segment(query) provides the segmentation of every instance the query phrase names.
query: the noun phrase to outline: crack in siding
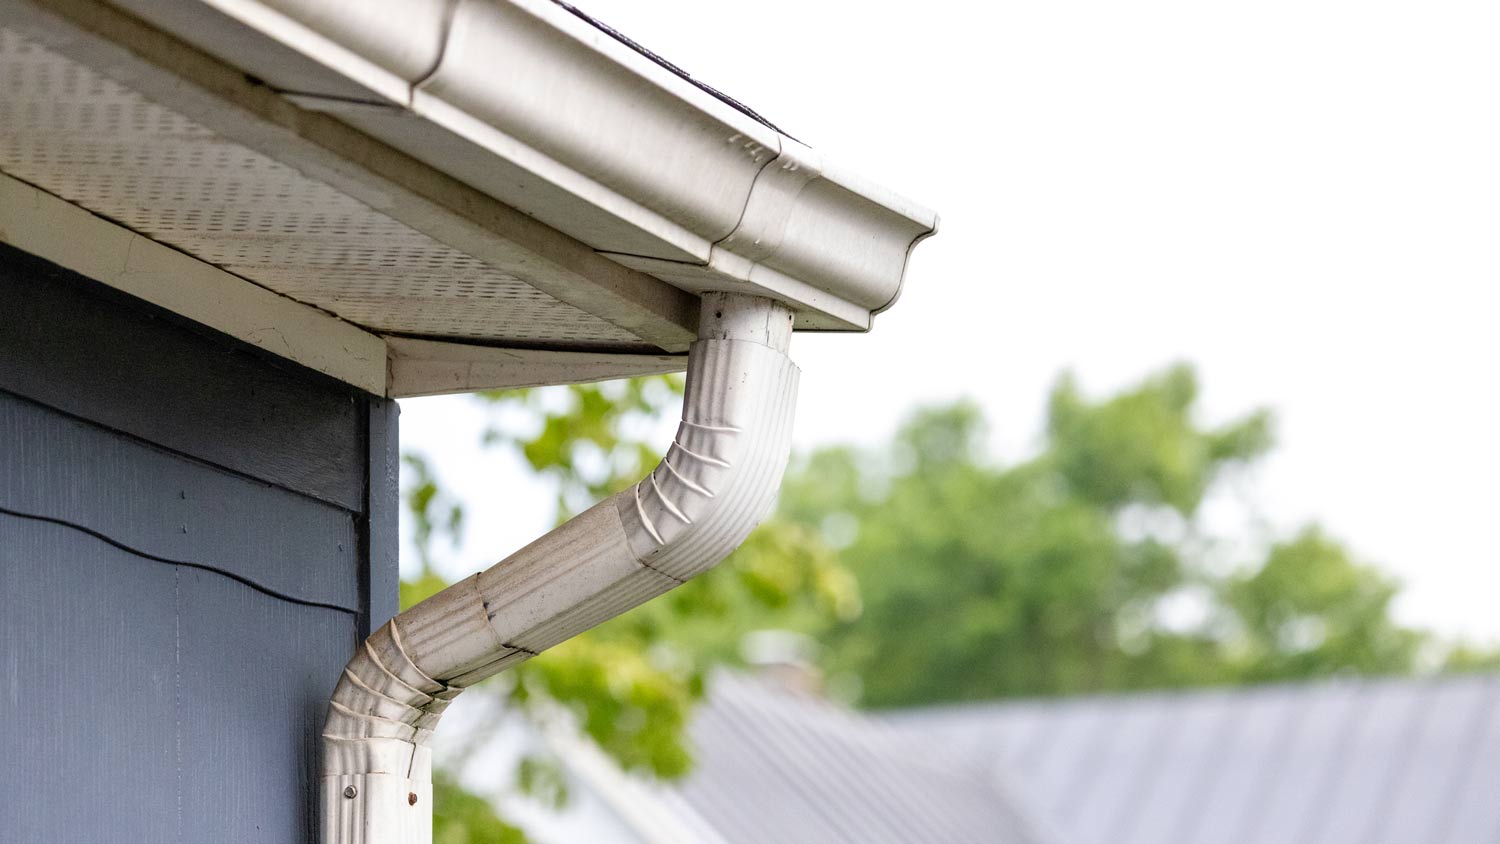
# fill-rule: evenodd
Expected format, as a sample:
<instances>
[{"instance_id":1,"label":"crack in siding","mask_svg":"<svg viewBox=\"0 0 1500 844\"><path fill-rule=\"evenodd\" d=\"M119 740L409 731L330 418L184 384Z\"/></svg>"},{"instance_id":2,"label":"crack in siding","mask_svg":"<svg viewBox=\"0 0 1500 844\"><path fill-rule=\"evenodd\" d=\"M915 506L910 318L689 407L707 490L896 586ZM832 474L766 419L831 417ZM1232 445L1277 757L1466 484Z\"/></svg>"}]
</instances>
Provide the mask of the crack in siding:
<instances>
[{"instance_id":1,"label":"crack in siding","mask_svg":"<svg viewBox=\"0 0 1500 844\"><path fill-rule=\"evenodd\" d=\"M71 529L92 537L143 560L213 573L232 580L270 597L297 605L334 610L356 616L360 613L355 609L332 603L302 598L281 591L256 581L252 578L205 563L167 558L134 548L100 531L59 518L17 511L0 506L0 515L48 523Z\"/></svg>"}]
</instances>

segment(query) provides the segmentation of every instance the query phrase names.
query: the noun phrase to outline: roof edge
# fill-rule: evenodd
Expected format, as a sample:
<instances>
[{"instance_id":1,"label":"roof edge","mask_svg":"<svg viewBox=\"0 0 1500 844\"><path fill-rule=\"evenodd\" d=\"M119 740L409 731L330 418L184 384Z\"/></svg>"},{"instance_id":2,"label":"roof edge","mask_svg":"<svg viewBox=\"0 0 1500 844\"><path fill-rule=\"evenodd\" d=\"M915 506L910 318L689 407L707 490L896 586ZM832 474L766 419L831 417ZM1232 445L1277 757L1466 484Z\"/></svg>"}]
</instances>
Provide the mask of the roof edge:
<instances>
[{"instance_id":1,"label":"roof edge","mask_svg":"<svg viewBox=\"0 0 1500 844\"><path fill-rule=\"evenodd\" d=\"M139 234L10 175L0 174L0 243L4 243L269 352L378 396L387 396L387 345L382 337L314 307L296 301Z\"/></svg>"},{"instance_id":2,"label":"roof edge","mask_svg":"<svg viewBox=\"0 0 1500 844\"><path fill-rule=\"evenodd\" d=\"M873 314L889 306L901 292L910 248L936 230L936 214L842 169L691 79L552 0L372 0L372 4L328 4L312 0L200 0L193 13L222 15L260 36L199 45L260 78L306 107L322 110L596 249L633 266L667 262L673 271L662 279L695 293L719 290L770 295L798 310L798 327L865 331ZM296 67L272 59L289 49L311 61ZM139 15L158 16L137 0L115 0ZM186 39L197 37L180 23L172 28Z\"/></svg>"}]
</instances>

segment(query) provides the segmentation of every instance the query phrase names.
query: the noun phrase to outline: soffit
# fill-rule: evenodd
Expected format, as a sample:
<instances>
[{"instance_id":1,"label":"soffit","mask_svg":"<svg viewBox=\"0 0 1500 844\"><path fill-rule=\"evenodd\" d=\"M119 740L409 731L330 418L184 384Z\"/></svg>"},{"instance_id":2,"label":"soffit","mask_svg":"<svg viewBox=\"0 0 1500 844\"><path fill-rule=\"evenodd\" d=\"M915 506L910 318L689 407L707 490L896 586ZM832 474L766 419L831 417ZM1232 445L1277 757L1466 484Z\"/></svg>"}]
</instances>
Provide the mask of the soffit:
<instances>
[{"instance_id":1,"label":"soffit","mask_svg":"<svg viewBox=\"0 0 1500 844\"><path fill-rule=\"evenodd\" d=\"M290 166L233 141L85 65L47 49L11 31L0 31L0 171L255 283L379 333L562 348L656 351L637 335L541 291L516 272L508 272L443 243Z\"/></svg>"}]
</instances>

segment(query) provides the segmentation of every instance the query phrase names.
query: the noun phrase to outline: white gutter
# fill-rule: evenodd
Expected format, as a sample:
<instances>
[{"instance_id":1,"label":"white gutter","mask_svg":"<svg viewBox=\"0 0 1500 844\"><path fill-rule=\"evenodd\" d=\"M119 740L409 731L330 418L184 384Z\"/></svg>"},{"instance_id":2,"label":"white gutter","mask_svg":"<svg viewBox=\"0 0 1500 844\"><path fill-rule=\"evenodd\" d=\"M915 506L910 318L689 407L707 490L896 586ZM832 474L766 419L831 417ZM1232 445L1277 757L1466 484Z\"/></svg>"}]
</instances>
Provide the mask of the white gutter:
<instances>
[{"instance_id":1,"label":"white gutter","mask_svg":"<svg viewBox=\"0 0 1500 844\"><path fill-rule=\"evenodd\" d=\"M113 0L116 5L243 69L301 107L326 113L592 247L612 260L694 293L728 289L773 298L794 308L797 328L861 330L899 294L911 247L936 230L936 214L823 160L817 153L550 0L371 0L362 3L319 0L201 0L191 3Z\"/></svg>"},{"instance_id":2,"label":"white gutter","mask_svg":"<svg viewBox=\"0 0 1500 844\"><path fill-rule=\"evenodd\" d=\"M682 421L673 444L660 465L635 486L604 501L487 570L454 585L395 617L371 636L351 659L333 695L323 735L321 815L323 844L428 844L431 840L431 756L427 742L447 704L464 689L670 589L708 569L733 551L770 509L787 461L799 370L786 355L793 321L789 308L764 298L712 293L703 299L699 340L691 346Z\"/></svg>"}]
</instances>

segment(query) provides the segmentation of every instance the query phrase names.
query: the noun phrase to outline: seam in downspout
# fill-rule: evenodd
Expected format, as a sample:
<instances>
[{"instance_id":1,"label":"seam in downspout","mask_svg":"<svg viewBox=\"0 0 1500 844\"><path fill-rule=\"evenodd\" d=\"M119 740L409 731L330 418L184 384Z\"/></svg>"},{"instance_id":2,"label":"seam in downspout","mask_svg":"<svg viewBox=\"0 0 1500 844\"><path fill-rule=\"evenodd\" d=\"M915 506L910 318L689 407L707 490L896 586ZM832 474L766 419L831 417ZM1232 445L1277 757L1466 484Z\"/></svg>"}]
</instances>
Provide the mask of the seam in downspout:
<instances>
[{"instance_id":1,"label":"seam in downspout","mask_svg":"<svg viewBox=\"0 0 1500 844\"><path fill-rule=\"evenodd\" d=\"M734 550L769 511L787 462L799 370L786 355L793 322L791 309L770 299L712 292L703 297L699 338L690 348L682 421L664 460L636 485L603 501L490 568L457 583L393 618L369 637L344 670L330 702L323 734L321 767L322 841L326 844L431 844L431 752L427 744L447 705L468 686L546 650L706 571Z\"/></svg>"}]
</instances>

